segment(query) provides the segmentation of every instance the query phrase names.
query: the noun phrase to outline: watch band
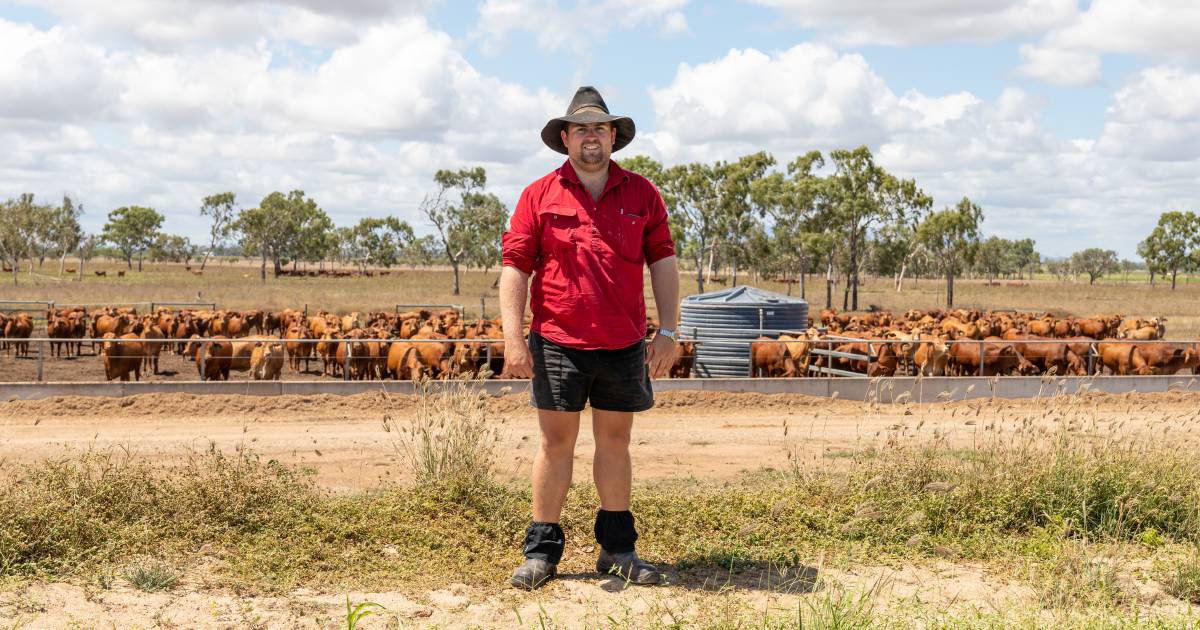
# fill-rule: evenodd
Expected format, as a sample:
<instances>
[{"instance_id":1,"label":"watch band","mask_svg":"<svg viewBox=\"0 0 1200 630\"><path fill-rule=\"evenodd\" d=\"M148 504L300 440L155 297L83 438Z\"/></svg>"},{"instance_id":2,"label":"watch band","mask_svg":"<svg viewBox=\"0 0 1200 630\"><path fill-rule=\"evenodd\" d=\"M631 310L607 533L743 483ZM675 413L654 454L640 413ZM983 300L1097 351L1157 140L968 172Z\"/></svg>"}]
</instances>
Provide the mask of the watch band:
<instances>
[{"instance_id":1,"label":"watch band","mask_svg":"<svg viewBox=\"0 0 1200 630\"><path fill-rule=\"evenodd\" d=\"M658 333L665 337L675 340L676 338L676 331L672 329L664 328L659 328Z\"/></svg>"}]
</instances>

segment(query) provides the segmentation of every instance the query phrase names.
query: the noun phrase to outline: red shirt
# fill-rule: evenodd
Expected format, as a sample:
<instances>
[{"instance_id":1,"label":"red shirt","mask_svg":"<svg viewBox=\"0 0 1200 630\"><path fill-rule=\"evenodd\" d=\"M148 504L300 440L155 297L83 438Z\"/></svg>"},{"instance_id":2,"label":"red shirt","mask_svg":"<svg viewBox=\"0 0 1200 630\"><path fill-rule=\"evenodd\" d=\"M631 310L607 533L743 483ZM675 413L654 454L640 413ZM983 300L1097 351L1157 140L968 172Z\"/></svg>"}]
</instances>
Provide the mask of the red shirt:
<instances>
[{"instance_id":1,"label":"red shirt","mask_svg":"<svg viewBox=\"0 0 1200 630\"><path fill-rule=\"evenodd\" d=\"M581 349L617 349L630 346L645 337L646 325L643 273L644 266L675 254L664 203L656 187L647 179L610 161L607 183L598 201L593 201L568 159L561 167L528 186L522 193L502 241L503 264L533 275L531 286L532 331L559 345Z\"/></svg>"}]
</instances>

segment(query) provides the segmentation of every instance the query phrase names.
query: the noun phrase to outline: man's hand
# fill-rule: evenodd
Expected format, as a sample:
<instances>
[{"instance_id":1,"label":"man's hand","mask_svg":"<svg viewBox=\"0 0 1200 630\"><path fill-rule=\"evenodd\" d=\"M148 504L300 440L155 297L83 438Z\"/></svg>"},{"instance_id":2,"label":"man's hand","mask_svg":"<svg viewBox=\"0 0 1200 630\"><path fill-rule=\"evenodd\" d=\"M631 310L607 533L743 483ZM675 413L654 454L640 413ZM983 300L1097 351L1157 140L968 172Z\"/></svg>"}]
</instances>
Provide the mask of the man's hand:
<instances>
[{"instance_id":1,"label":"man's hand","mask_svg":"<svg viewBox=\"0 0 1200 630\"><path fill-rule=\"evenodd\" d=\"M647 348L646 355L646 364L648 365L651 378L662 378L667 376L675 360L677 342L669 337L656 333Z\"/></svg>"},{"instance_id":2,"label":"man's hand","mask_svg":"<svg viewBox=\"0 0 1200 630\"><path fill-rule=\"evenodd\" d=\"M531 379L533 375L533 367L531 354L526 339L505 342L505 361L503 375L513 378L522 378Z\"/></svg>"}]
</instances>

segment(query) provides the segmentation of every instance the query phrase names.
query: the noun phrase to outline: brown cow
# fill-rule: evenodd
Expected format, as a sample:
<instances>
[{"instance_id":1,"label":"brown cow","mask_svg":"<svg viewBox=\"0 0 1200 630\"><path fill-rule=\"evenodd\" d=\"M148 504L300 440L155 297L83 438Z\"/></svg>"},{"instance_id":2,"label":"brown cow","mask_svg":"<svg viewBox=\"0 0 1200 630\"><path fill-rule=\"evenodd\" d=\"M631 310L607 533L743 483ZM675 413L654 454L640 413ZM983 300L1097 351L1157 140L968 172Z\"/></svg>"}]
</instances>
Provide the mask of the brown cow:
<instances>
[{"instance_id":1,"label":"brown cow","mask_svg":"<svg viewBox=\"0 0 1200 630\"><path fill-rule=\"evenodd\" d=\"M286 345L286 351L291 368L297 372L301 372L301 360L305 361L312 356L314 349L314 344L298 341L313 339L312 334L303 323L294 323L288 327L285 337L288 341Z\"/></svg>"},{"instance_id":2,"label":"brown cow","mask_svg":"<svg viewBox=\"0 0 1200 630\"><path fill-rule=\"evenodd\" d=\"M232 353L232 345L228 338L222 337L213 337L214 341L198 341L199 335L193 335L186 348L185 353L192 356L202 380L228 380Z\"/></svg>"},{"instance_id":3,"label":"brown cow","mask_svg":"<svg viewBox=\"0 0 1200 630\"><path fill-rule=\"evenodd\" d=\"M1130 343L1098 343L1097 348L1102 366L1116 375L1150 375L1154 373L1153 368L1147 364L1140 353L1136 344Z\"/></svg>"},{"instance_id":4,"label":"brown cow","mask_svg":"<svg viewBox=\"0 0 1200 630\"><path fill-rule=\"evenodd\" d=\"M794 362L789 355L784 344L765 336L761 336L750 345L751 363L751 377L793 377L797 374Z\"/></svg>"},{"instance_id":5,"label":"brown cow","mask_svg":"<svg viewBox=\"0 0 1200 630\"><path fill-rule=\"evenodd\" d=\"M1173 375L1191 366L1193 359L1191 347L1180 344L1167 344L1149 343L1147 344L1136 344L1138 352L1146 363L1152 368L1155 374L1162 375Z\"/></svg>"},{"instance_id":6,"label":"brown cow","mask_svg":"<svg viewBox=\"0 0 1200 630\"><path fill-rule=\"evenodd\" d=\"M144 357L144 346L136 333L127 333L119 336L110 332L103 335L102 359L105 370L106 380L111 381L118 378L122 381L129 381L129 375L132 371L135 380L140 381L141 370Z\"/></svg>"},{"instance_id":7,"label":"brown cow","mask_svg":"<svg viewBox=\"0 0 1200 630\"><path fill-rule=\"evenodd\" d=\"M159 374L159 357L165 344L165 342L149 341L145 343L144 354L144 362L143 369L148 368L152 370L152 374ZM157 324L153 323L153 318L148 316L144 319L140 338L148 340L158 340L165 339L165 336Z\"/></svg>"},{"instance_id":8,"label":"brown cow","mask_svg":"<svg viewBox=\"0 0 1200 630\"><path fill-rule=\"evenodd\" d=\"M1015 373L1022 374L1033 374L1037 368L1024 359L1012 344L994 337L983 344L983 369L980 371L980 344L969 342L952 344L948 352L949 362L957 375L973 375L980 374L986 376L1003 375Z\"/></svg>"},{"instance_id":9,"label":"brown cow","mask_svg":"<svg viewBox=\"0 0 1200 630\"><path fill-rule=\"evenodd\" d=\"M251 375L254 380L279 380L284 362L284 349L281 343L258 342L253 349L251 357Z\"/></svg>"},{"instance_id":10,"label":"brown cow","mask_svg":"<svg viewBox=\"0 0 1200 630\"><path fill-rule=\"evenodd\" d=\"M694 362L696 345L694 341L681 341L676 344L675 359L669 372L669 378L690 378L690 374Z\"/></svg>"},{"instance_id":11,"label":"brown cow","mask_svg":"<svg viewBox=\"0 0 1200 630\"><path fill-rule=\"evenodd\" d=\"M928 340L921 339L913 356L913 362L919 374L926 376L945 376L948 359L948 350L945 341L938 336Z\"/></svg>"},{"instance_id":12,"label":"brown cow","mask_svg":"<svg viewBox=\"0 0 1200 630\"><path fill-rule=\"evenodd\" d=\"M34 325L31 317L26 313L18 313L8 319L4 325L3 334L5 340L5 352L6 356L10 346L15 350L15 356L25 356L29 354L29 343L27 339L32 336Z\"/></svg>"}]
</instances>

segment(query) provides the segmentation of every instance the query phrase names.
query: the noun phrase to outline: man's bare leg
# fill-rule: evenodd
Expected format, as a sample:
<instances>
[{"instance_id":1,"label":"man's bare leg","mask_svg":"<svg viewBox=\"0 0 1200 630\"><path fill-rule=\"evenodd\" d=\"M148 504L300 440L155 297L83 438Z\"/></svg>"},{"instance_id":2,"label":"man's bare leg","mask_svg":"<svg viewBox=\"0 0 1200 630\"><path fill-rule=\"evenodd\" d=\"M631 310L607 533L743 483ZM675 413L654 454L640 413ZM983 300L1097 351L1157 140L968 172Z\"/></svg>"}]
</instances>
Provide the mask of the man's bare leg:
<instances>
[{"instance_id":1,"label":"man's bare leg","mask_svg":"<svg viewBox=\"0 0 1200 630\"><path fill-rule=\"evenodd\" d=\"M631 460L629 450L633 413L593 409L592 413L595 450L593 465L593 475L601 503L601 509L608 511L629 511L631 486Z\"/></svg>"},{"instance_id":2,"label":"man's bare leg","mask_svg":"<svg viewBox=\"0 0 1200 630\"><path fill-rule=\"evenodd\" d=\"M579 428L580 413L538 410L541 438L540 447L534 458L532 473L532 515L535 522L558 523L572 477L574 451Z\"/></svg>"}]
</instances>

